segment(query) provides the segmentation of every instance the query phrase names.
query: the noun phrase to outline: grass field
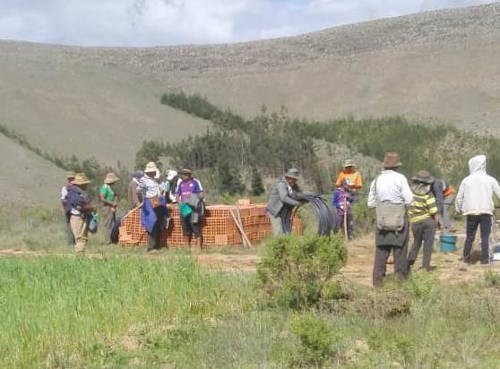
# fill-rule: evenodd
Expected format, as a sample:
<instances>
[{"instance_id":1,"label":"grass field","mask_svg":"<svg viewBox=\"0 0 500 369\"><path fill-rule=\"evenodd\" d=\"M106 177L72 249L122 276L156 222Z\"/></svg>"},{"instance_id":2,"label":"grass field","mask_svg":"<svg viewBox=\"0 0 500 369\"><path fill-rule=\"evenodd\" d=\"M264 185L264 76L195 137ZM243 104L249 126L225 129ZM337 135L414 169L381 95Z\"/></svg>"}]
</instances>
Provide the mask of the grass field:
<instances>
[{"instance_id":1,"label":"grass field","mask_svg":"<svg viewBox=\"0 0 500 369\"><path fill-rule=\"evenodd\" d=\"M349 260L339 276L343 290L342 298L310 311L299 311L272 305L259 288L254 268L223 268L199 262L220 255L241 260L246 256L256 257L266 250L265 245L256 251L219 250L216 254L169 250L152 257L145 256L143 250L133 251L101 246L97 235L91 238L88 258L76 257L64 243L63 229L58 212L29 209L12 217L4 208L0 214L0 299L0 368L159 368L274 368L319 367L304 359L316 355L315 341L304 344L304 331L323 336L327 347L324 368L372 369L403 368L470 368L491 369L500 367L497 344L500 339L500 273L498 268L484 269L474 268L474 278L469 278L471 271L461 272L464 278L451 274L443 278L445 259L436 255L437 270L431 273L417 271L404 283L389 281L382 290L373 290L356 277L357 265L370 263L361 257L364 251L354 243L349 245Z\"/></svg>"},{"instance_id":2,"label":"grass field","mask_svg":"<svg viewBox=\"0 0 500 369\"><path fill-rule=\"evenodd\" d=\"M177 256L169 261L129 257L116 257L97 259L51 257L31 258L7 257L0 260L0 366L4 368L285 368L297 349L297 338L290 330L290 324L300 313L267 307L254 285L252 274L203 270L188 257ZM493 274L483 281L457 286L438 285L430 274L416 273L410 281L402 285L394 284L379 292L353 285L345 286L350 297L331 311L319 311L315 313L327 321L332 331L332 353L326 368L499 368L500 359L496 350L500 334L500 277Z\"/></svg>"}]
</instances>

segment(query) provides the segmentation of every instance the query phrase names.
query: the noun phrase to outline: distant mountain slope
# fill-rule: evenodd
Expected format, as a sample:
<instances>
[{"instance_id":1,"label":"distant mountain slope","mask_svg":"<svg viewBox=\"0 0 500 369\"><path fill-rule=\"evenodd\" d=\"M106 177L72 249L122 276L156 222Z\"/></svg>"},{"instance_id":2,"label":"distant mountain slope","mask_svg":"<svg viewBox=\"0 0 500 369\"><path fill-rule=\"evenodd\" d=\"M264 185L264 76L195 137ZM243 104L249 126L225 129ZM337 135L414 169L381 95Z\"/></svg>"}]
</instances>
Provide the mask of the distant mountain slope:
<instances>
[{"instance_id":1,"label":"distant mountain slope","mask_svg":"<svg viewBox=\"0 0 500 369\"><path fill-rule=\"evenodd\" d=\"M292 115L322 119L347 115L362 116L372 115L381 116L398 114L430 120L434 119L478 130L500 130L500 91L498 81L500 67L500 3L476 7L431 12L340 27L295 37L229 45L144 48L95 48L69 47L12 42L0 42L0 120L20 132L45 150L69 155L75 152L85 157L95 156L101 161L114 165L118 159L130 166L140 142L146 138L157 137L173 140L204 129L205 122L159 104L161 92L182 89L191 93L202 93L219 106L229 106L248 114L255 114L264 103L274 110L285 104Z\"/></svg>"},{"instance_id":2,"label":"distant mountain slope","mask_svg":"<svg viewBox=\"0 0 500 369\"><path fill-rule=\"evenodd\" d=\"M66 50L35 45L21 45L10 43L0 43L0 121L24 135L34 144L46 151L67 155L75 153L84 158L95 156L101 162L115 165L118 160L130 166L134 161L135 152L142 141L152 137L160 137L166 140L176 140L205 129L205 122L169 108L159 103L161 92L169 87L149 77L145 78L125 68L109 68L73 60L67 63Z\"/></svg>"},{"instance_id":3,"label":"distant mountain slope","mask_svg":"<svg viewBox=\"0 0 500 369\"><path fill-rule=\"evenodd\" d=\"M2 157L2 163L0 166L0 203L10 202L25 205L43 205L55 207L58 203L60 187L66 182L65 172L28 150L14 143L0 133L0 157Z\"/></svg>"}]
</instances>

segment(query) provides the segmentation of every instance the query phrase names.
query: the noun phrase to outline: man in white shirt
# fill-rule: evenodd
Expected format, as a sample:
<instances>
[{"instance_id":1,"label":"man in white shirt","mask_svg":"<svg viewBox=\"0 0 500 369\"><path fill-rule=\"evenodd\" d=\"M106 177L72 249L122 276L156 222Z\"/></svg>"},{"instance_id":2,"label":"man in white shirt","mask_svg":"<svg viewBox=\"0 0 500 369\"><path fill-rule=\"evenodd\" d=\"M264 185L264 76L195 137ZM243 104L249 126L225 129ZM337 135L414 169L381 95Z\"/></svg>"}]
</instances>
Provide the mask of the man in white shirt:
<instances>
[{"instance_id":1,"label":"man in white shirt","mask_svg":"<svg viewBox=\"0 0 500 369\"><path fill-rule=\"evenodd\" d=\"M492 217L495 208L493 200L493 195L500 199L500 187L498 181L494 178L488 175L486 171L486 155L478 155L469 160L469 165L470 175L464 179L460 185L455 201L456 211L466 216L466 239L463 252L463 259L464 263L470 263L470 255L472 247L478 227L480 228L481 238L481 264L489 264L489 241L492 225Z\"/></svg>"},{"instance_id":2,"label":"man in white shirt","mask_svg":"<svg viewBox=\"0 0 500 369\"><path fill-rule=\"evenodd\" d=\"M368 207L375 208L384 203L406 207L413 201L413 195L405 176L396 171L402 165L398 154L393 152L387 152L384 157L384 169L371 184L368 199ZM399 278L405 278L408 272L407 251L409 231L409 226L408 221L405 217L402 227L400 231L392 231L377 229L376 234L376 248L373 273L373 282L374 286L379 286L382 282L386 272L387 261L392 250L394 261L394 273Z\"/></svg>"}]
</instances>

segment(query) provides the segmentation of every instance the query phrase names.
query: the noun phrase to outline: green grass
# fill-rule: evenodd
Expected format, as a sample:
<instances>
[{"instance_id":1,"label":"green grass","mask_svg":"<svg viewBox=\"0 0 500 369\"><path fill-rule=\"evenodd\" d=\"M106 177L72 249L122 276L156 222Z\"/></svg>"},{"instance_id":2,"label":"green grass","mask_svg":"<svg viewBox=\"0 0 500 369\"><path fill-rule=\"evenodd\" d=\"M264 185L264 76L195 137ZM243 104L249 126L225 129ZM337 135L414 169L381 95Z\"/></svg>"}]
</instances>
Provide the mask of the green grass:
<instances>
[{"instance_id":1,"label":"green grass","mask_svg":"<svg viewBox=\"0 0 500 369\"><path fill-rule=\"evenodd\" d=\"M298 314L285 310L273 309L262 303L261 296L255 288L252 274L228 273L202 270L189 257L175 256L167 260L119 256L100 259L70 257L0 258L0 367L7 368L286 368L297 349L299 341L292 328ZM339 301L332 310L315 312L332 328L333 342L327 368L498 368L500 359L496 350L500 334L500 291L497 285L481 281L471 284L441 286L432 275L417 272L409 282L401 284L388 284L387 288L378 291L350 284L344 285L350 299Z\"/></svg>"}]
</instances>

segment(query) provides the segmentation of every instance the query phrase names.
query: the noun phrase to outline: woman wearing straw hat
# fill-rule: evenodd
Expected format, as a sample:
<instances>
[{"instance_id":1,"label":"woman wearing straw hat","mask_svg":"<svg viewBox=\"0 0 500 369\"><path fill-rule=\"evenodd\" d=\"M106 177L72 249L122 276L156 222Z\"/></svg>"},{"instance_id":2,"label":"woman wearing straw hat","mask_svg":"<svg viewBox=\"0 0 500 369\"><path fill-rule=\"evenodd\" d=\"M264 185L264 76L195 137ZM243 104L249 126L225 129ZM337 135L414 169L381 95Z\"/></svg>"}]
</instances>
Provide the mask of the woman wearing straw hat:
<instances>
[{"instance_id":1,"label":"woman wearing straw hat","mask_svg":"<svg viewBox=\"0 0 500 369\"><path fill-rule=\"evenodd\" d=\"M137 189L138 191L142 192L143 204L141 211L141 222L148 232L148 252L154 252L162 247L162 236L165 223L168 215L165 198L161 194L160 187L158 181L160 172L155 163L153 162L148 162L144 170L144 175L140 180Z\"/></svg>"},{"instance_id":2,"label":"woman wearing straw hat","mask_svg":"<svg viewBox=\"0 0 500 369\"><path fill-rule=\"evenodd\" d=\"M68 188L68 193L66 197L65 210L71 213L70 224L76 242L75 245L75 252L80 253L84 253L88 237L88 223L90 215L95 209L95 207L91 205L89 197L86 191L89 183L91 182L84 173L77 173L71 184L73 185Z\"/></svg>"},{"instance_id":3,"label":"woman wearing straw hat","mask_svg":"<svg viewBox=\"0 0 500 369\"><path fill-rule=\"evenodd\" d=\"M105 232L104 243L108 245L111 244L111 234L116 221L116 212L118 201L118 199L113 187L120 179L115 173L111 172L107 173L103 184L100 189L100 193L99 197L101 202L103 205L103 215L104 221L103 225L106 230Z\"/></svg>"}]
</instances>

